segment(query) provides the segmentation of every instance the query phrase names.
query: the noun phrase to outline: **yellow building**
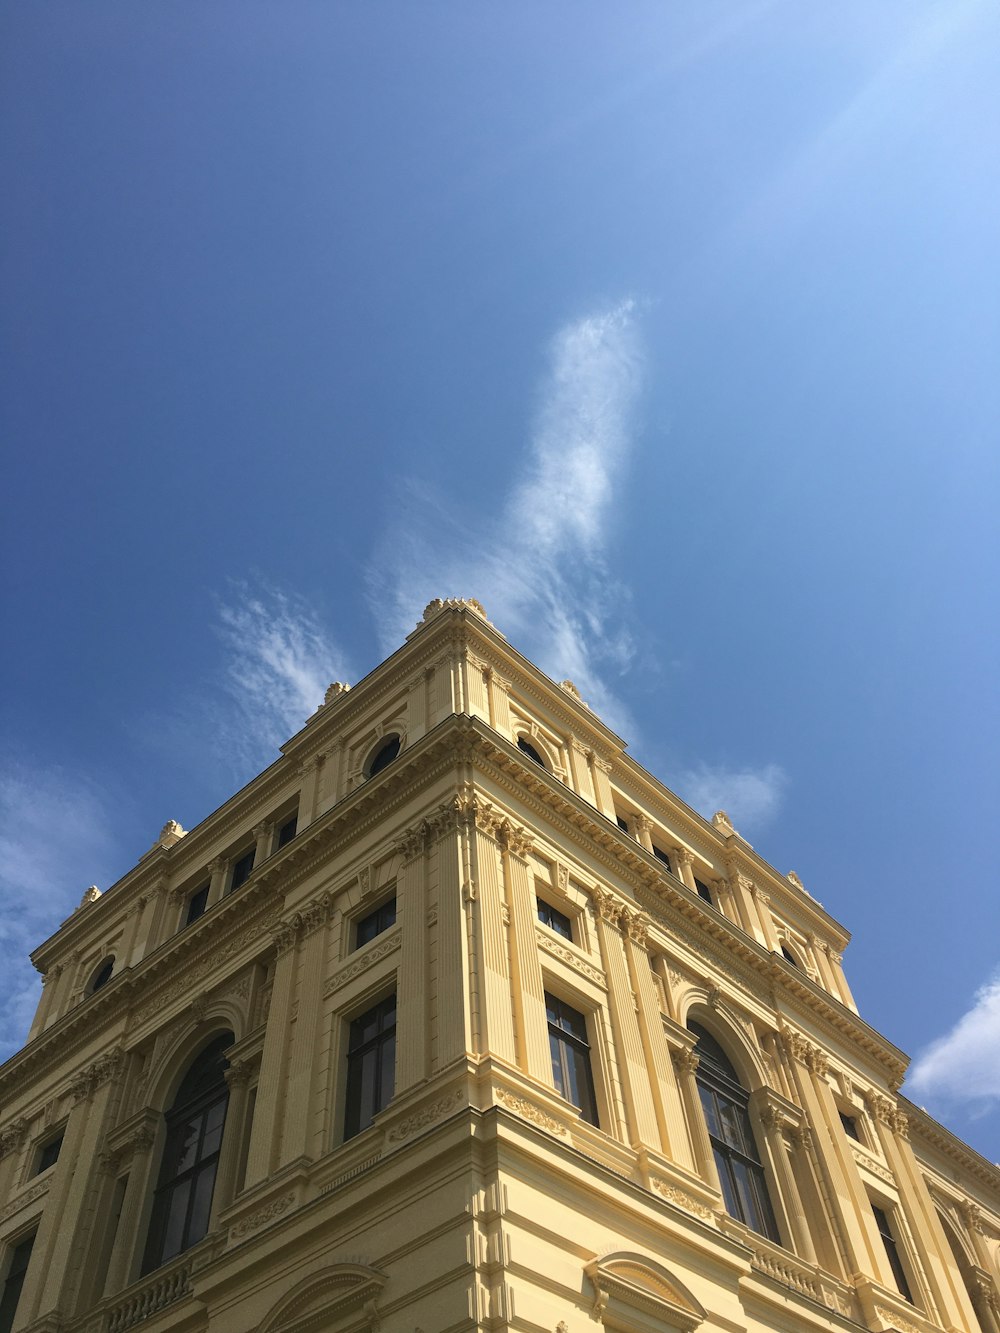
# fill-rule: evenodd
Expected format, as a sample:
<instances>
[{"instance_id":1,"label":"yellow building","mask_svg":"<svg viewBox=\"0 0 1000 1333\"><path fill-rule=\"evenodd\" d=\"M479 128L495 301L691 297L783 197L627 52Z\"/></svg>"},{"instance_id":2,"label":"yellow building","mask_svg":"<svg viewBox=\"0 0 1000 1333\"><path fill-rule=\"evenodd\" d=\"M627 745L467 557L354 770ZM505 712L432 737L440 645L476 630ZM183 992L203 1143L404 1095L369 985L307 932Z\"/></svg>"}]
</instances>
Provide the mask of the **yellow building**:
<instances>
[{"instance_id":1,"label":"yellow building","mask_svg":"<svg viewBox=\"0 0 1000 1333\"><path fill-rule=\"evenodd\" d=\"M907 1058L859 1017L840 962L849 936L798 881L770 867L719 812L709 823L643 771L567 682L557 686L508 644L475 601L434 601L405 645L352 690L339 684L272 766L189 833L171 822L135 868L103 895L95 890L33 957L46 982L28 1044L0 1070L0 1329L74 1333L211 1329L213 1333L430 1333L514 1329L540 1333L840 1330L999 1333L1000 1172L897 1094Z\"/></svg>"}]
</instances>

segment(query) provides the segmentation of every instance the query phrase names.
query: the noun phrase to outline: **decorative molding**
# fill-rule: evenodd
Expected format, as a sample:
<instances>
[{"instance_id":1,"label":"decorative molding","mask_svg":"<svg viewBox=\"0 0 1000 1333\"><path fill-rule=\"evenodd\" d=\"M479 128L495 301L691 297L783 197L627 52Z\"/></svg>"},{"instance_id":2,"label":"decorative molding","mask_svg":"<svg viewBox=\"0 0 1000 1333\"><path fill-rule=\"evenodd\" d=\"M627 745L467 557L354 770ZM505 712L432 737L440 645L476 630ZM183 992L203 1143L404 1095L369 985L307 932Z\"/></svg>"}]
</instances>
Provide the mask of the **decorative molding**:
<instances>
[{"instance_id":1,"label":"decorative molding","mask_svg":"<svg viewBox=\"0 0 1000 1333\"><path fill-rule=\"evenodd\" d=\"M391 1142L399 1142L410 1137L428 1126L444 1118L451 1112L467 1101L466 1091L462 1088L457 1088L447 1095L408 1116L388 1131L386 1137Z\"/></svg>"},{"instance_id":2,"label":"decorative molding","mask_svg":"<svg viewBox=\"0 0 1000 1333\"><path fill-rule=\"evenodd\" d=\"M295 1205L297 1196L293 1193L289 1193L279 1197L235 1225L230 1230L231 1239L239 1239L260 1229L276 1218L282 1215Z\"/></svg>"},{"instance_id":3,"label":"decorative molding","mask_svg":"<svg viewBox=\"0 0 1000 1333\"><path fill-rule=\"evenodd\" d=\"M14 1196L0 1211L0 1221L4 1220L18 1212L32 1203L48 1191L50 1182L47 1178L33 1184L19 1194Z\"/></svg>"},{"instance_id":4,"label":"decorative molding","mask_svg":"<svg viewBox=\"0 0 1000 1333\"><path fill-rule=\"evenodd\" d=\"M501 1087L495 1090L495 1097L498 1102L521 1117L556 1135L564 1136L568 1133L566 1125L549 1115L533 1102L512 1092L505 1088Z\"/></svg>"},{"instance_id":5,"label":"decorative molding","mask_svg":"<svg viewBox=\"0 0 1000 1333\"><path fill-rule=\"evenodd\" d=\"M325 989L326 997L400 947L401 933L398 927L386 933L375 942L352 957L351 961L334 973Z\"/></svg>"},{"instance_id":6,"label":"decorative molding","mask_svg":"<svg viewBox=\"0 0 1000 1333\"><path fill-rule=\"evenodd\" d=\"M653 1175L650 1178L651 1188L659 1195L676 1206L708 1222L714 1222L714 1211L708 1206L663 1178Z\"/></svg>"},{"instance_id":7,"label":"decorative molding","mask_svg":"<svg viewBox=\"0 0 1000 1333\"><path fill-rule=\"evenodd\" d=\"M118 1078L122 1073L125 1057L122 1048L114 1048L94 1061L71 1080L69 1090L76 1104L90 1099L98 1088L108 1081Z\"/></svg>"},{"instance_id":8,"label":"decorative molding","mask_svg":"<svg viewBox=\"0 0 1000 1333\"><path fill-rule=\"evenodd\" d=\"M577 972L603 989L608 987L603 973L542 927L536 925L536 938L540 948L565 963Z\"/></svg>"},{"instance_id":9,"label":"decorative molding","mask_svg":"<svg viewBox=\"0 0 1000 1333\"><path fill-rule=\"evenodd\" d=\"M694 1047L685 1046L678 1049L671 1049L670 1054L672 1063L677 1076L695 1074L699 1066L700 1058Z\"/></svg>"},{"instance_id":10,"label":"decorative molding","mask_svg":"<svg viewBox=\"0 0 1000 1333\"><path fill-rule=\"evenodd\" d=\"M4 1157L10 1153L19 1150L22 1146L28 1134L30 1126L28 1120L22 1117L10 1123L0 1134L0 1158Z\"/></svg>"}]
</instances>

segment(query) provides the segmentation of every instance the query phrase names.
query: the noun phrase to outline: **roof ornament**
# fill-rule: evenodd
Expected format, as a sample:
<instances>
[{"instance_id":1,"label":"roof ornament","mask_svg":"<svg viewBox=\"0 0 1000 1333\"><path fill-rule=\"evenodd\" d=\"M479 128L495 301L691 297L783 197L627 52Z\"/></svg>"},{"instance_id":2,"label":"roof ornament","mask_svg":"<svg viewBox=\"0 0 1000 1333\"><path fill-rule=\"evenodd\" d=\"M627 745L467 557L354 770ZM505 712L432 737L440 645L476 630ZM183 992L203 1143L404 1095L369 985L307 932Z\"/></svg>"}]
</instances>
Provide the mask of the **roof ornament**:
<instances>
[{"instance_id":1,"label":"roof ornament","mask_svg":"<svg viewBox=\"0 0 1000 1333\"><path fill-rule=\"evenodd\" d=\"M340 682L333 682L328 687L325 693L324 700L324 705L331 704L348 692L351 688L348 683Z\"/></svg>"},{"instance_id":2,"label":"roof ornament","mask_svg":"<svg viewBox=\"0 0 1000 1333\"><path fill-rule=\"evenodd\" d=\"M417 629L434 619L443 612L450 610L463 610L471 612L480 618L488 625L495 628L489 620L481 602L473 598L435 598L426 605L421 621L418 622Z\"/></svg>"},{"instance_id":3,"label":"roof ornament","mask_svg":"<svg viewBox=\"0 0 1000 1333\"><path fill-rule=\"evenodd\" d=\"M723 809L715 812L711 821L714 827L725 836L731 836L736 835L736 831L728 814Z\"/></svg>"},{"instance_id":4,"label":"roof ornament","mask_svg":"<svg viewBox=\"0 0 1000 1333\"><path fill-rule=\"evenodd\" d=\"M94 902L102 896L101 890L94 884L85 889L80 902L78 910L83 908Z\"/></svg>"},{"instance_id":5,"label":"roof ornament","mask_svg":"<svg viewBox=\"0 0 1000 1333\"><path fill-rule=\"evenodd\" d=\"M177 820L168 820L164 825L157 840L157 845L164 848L169 848L186 836L186 831Z\"/></svg>"}]
</instances>

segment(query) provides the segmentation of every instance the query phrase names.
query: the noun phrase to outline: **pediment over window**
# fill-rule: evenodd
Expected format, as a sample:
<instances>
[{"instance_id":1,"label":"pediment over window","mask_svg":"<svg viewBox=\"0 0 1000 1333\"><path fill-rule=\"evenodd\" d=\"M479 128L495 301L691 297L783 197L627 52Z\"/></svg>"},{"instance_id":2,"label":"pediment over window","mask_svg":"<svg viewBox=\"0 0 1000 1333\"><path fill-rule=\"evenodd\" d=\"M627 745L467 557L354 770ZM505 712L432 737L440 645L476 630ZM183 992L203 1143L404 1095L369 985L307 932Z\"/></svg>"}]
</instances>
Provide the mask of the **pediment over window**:
<instances>
[{"instance_id":1,"label":"pediment over window","mask_svg":"<svg viewBox=\"0 0 1000 1333\"><path fill-rule=\"evenodd\" d=\"M661 1333L665 1327L690 1333L706 1318L706 1311L677 1278L656 1261L638 1253L617 1252L592 1261L584 1269L593 1286L595 1295L593 1313L607 1329L626 1330L630 1333Z\"/></svg>"},{"instance_id":2,"label":"pediment over window","mask_svg":"<svg viewBox=\"0 0 1000 1333\"><path fill-rule=\"evenodd\" d=\"M258 1333L323 1333L336 1328L373 1330L379 1327L378 1300L387 1281L386 1275L364 1265L352 1264L335 1264L307 1277L283 1297L258 1327Z\"/></svg>"}]
</instances>

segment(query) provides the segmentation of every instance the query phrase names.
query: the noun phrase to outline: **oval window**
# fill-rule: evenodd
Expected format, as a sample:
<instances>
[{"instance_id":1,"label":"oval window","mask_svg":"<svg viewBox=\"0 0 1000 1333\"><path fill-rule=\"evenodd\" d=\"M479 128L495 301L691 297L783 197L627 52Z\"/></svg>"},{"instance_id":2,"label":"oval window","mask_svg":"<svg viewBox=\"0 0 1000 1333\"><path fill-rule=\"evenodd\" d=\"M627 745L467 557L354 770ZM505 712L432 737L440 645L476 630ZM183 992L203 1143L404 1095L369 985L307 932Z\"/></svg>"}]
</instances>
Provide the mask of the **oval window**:
<instances>
[{"instance_id":1,"label":"oval window","mask_svg":"<svg viewBox=\"0 0 1000 1333\"><path fill-rule=\"evenodd\" d=\"M367 777L374 776L385 768L397 757L401 747L401 740L398 735L392 737L381 746L369 763L367 771Z\"/></svg>"},{"instance_id":2,"label":"oval window","mask_svg":"<svg viewBox=\"0 0 1000 1333\"><path fill-rule=\"evenodd\" d=\"M92 994L104 986L111 978L113 973L115 958L111 957L101 964L101 965L94 974L88 988L88 993Z\"/></svg>"}]
</instances>

